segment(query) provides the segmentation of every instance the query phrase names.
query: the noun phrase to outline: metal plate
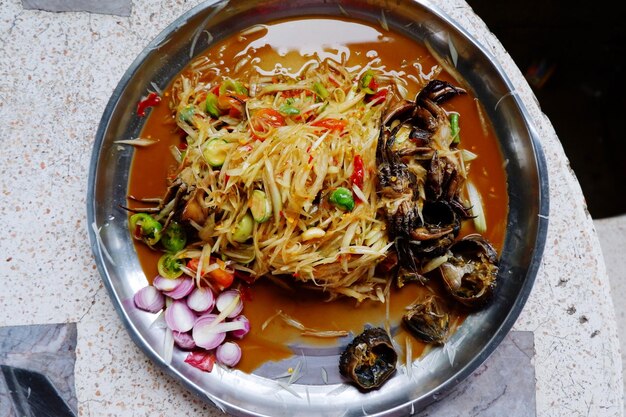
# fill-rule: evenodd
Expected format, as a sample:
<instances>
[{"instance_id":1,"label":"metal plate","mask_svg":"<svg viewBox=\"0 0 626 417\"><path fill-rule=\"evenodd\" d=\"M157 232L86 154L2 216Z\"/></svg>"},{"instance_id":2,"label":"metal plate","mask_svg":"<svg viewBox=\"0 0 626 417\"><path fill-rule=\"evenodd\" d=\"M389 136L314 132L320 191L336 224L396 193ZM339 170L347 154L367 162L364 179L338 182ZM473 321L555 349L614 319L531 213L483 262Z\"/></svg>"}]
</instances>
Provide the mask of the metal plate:
<instances>
[{"instance_id":1,"label":"metal plate","mask_svg":"<svg viewBox=\"0 0 626 417\"><path fill-rule=\"evenodd\" d=\"M205 2L179 18L154 39L130 66L113 93L104 113L96 136L90 168L87 207L92 247L100 273L114 305L130 335L152 360L194 392L222 409L234 415L273 416L407 415L437 399L476 369L497 346L513 325L529 295L540 261L547 229L548 203L547 175L544 160L530 118L501 67L483 47L447 15L426 1L386 2L382 0L329 2L323 0L269 1L241 1ZM163 332L149 326L156 316L137 311L132 304L132 294L147 284L128 231L126 214L119 207L125 200L133 149L113 144L116 139L138 137L144 120L135 116L135 106L152 82L164 87L195 56L207 47L207 36L194 36L206 28L216 40L252 25L282 18L312 15L340 16L345 12L353 18L376 23L383 17L390 28L428 45L440 57L450 57L451 43L458 54L456 69L483 104L497 134L506 164L510 205L500 271L500 289L491 307L469 317L448 343L456 347L453 355L441 348L435 349L413 366L409 375L401 370L378 391L362 394L353 387L341 384L297 383L284 390L270 379L237 371L218 370L211 373L204 373L184 363L185 352L175 351L171 364L164 363L161 355ZM325 359L311 356L305 359L311 368Z\"/></svg>"}]
</instances>

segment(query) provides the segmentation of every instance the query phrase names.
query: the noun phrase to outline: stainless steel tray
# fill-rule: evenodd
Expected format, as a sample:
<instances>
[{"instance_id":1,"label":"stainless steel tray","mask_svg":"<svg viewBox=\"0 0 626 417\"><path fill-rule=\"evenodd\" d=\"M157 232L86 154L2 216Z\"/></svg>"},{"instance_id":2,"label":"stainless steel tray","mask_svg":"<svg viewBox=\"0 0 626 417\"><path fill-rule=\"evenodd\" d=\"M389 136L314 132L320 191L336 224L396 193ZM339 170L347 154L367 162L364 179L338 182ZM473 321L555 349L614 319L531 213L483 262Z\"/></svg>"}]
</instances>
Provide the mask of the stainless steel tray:
<instances>
[{"instance_id":1,"label":"stainless steel tray","mask_svg":"<svg viewBox=\"0 0 626 417\"><path fill-rule=\"evenodd\" d=\"M513 325L530 293L540 261L547 229L548 207L548 184L546 168L536 134L528 114L502 69L488 51L448 16L427 1L388 2L380 0L335 2L322 0L268 1L233 1L203 3L174 21L145 48L122 77L104 112L96 136L90 168L87 207L90 239L98 268L113 303L130 335L152 360L195 393L223 410L235 415L306 416L408 415L439 398L477 368L498 345ZM410 372L403 368L378 391L363 394L350 386L337 383L324 384L315 378L304 379L286 389L270 378L238 371L217 370L211 373L204 373L184 363L185 352L175 351L171 364L162 360L162 330L150 327L155 316L133 309L131 296L146 283L128 231L126 214L118 206L125 203L132 149L115 145L114 141L138 136L144 120L135 116L135 106L152 82L163 87L196 55L207 47L207 36L194 36L206 28L217 40L251 25L281 18L311 15L342 16L344 12L357 19L373 22L386 21L390 28L429 45L435 53L452 62L451 50L456 51L456 69L483 104L499 139L502 152L507 161L508 191L510 204L505 242L502 255L498 296L490 307L469 317L448 343L456 349L434 349L424 358L414 363ZM304 359L311 370L332 359L329 355L316 356L310 353Z\"/></svg>"}]
</instances>

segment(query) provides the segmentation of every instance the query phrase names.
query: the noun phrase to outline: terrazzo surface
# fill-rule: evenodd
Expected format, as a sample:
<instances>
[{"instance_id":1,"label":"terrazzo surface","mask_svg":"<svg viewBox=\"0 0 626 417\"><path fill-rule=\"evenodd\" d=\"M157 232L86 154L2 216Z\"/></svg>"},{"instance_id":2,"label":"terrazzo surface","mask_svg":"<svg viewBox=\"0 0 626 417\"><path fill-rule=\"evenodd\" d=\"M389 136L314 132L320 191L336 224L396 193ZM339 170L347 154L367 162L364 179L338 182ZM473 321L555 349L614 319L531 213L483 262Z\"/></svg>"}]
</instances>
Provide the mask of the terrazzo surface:
<instances>
[{"instance_id":1,"label":"terrazzo surface","mask_svg":"<svg viewBox=\"0 0 626 417\"><path fill-rule=\"evenodd\" d=\"M98 275L90 249L85 218L87 175L95 132L104 107L122 74L142 48L175 18L198 3L194 1L134 1L130 17L83 13L51 13L24 9L18 0L0 0L0 138L3 150L0 154L0 230L5 231L0 242L0 279L5 285L0 295L0 326L63 323L77 323L75 378L78 413L83 416L221 415L160 371L132 342L119 320ZM537 416L622 416L623 410L621 363L615 320L606 271L597 237L578 185L551 124L543 114L518 68L479 18L463 1L435 1L493 54L506 71L533 118L549 165L551 215L545 252L533 291L513 330L533 332Z\"/></svg>"},{"instance_id":2,"label":"terrazzo surface","mask_svg":"<svg viewBox=\"0 0 626 417\"><path fill-rule=\"evenodd\" d=\"M616 216L616 217L600 219L594 221L594 225L597 231L599 238L610 281L611 293L614 305L617 323L617 328L621 347L626 343L626 305L623 301L626 297L626 259L624 255L626 252L626 215ZM626 374L626 353L622 348L622 375ZM626 387L624 387L624 394L626 397Z\"/></svg>"}]
</instances>

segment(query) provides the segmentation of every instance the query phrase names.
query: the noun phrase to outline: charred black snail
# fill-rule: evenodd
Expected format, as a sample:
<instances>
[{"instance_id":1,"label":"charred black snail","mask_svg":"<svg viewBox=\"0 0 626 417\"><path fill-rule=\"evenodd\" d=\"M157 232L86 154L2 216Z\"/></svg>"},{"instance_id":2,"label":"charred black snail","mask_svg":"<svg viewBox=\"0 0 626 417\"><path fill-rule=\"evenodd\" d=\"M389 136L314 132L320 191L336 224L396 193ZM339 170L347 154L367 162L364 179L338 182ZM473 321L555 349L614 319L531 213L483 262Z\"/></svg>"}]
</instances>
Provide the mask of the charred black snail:
<instances>
[{"instance_id":1,"label":"charred black snail","mask_svg":"<svg viewBox=\"0 0 626 417\"><path fill-rule=\"evenodd\" d=\"M450 247L451 254L446 262L439 267L446 289L454 299L469 307L482 307L490 300L496 286L496 280L498 272L497 255L490 243L478 234L472 234L463 238Z\"/></svg>"},{"instance_id":2,"label":"charred black snail","mask_svg":"<svg viewBox=\"0 0 626 417\"><path fill-rule=\"evenodd\" d=\"M417 337L426 343L443 344L447 340L449 329L449 316L441 298L431 295L424 300L413 305L409 311L403 317L403 321L407 328Z\"/></svg>"},{"instance_id":3,"label":"charred black snail","mask_svg":"<svg viewBox=\"0 0 626 417\"><path fill-rule=\"evenodd\" d=\"M395 372L396 366L397 356L387 332L381 328L371 328L366 330L359 335L349 344L340 357L339 368L341 374L352 381L361 390L369 390L378 388Z\"/></svg>"}]
</instances>

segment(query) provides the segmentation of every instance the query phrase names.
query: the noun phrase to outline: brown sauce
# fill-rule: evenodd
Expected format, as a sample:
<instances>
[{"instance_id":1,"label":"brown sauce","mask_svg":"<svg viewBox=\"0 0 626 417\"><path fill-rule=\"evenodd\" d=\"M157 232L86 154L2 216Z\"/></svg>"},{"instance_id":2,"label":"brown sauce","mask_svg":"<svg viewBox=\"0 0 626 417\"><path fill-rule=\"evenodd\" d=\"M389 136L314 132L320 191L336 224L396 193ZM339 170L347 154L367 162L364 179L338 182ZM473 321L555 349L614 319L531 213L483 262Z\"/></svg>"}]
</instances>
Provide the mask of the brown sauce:
<instances>
[{"instance_id":1,"label":"brown sauce","mask_svg":"<svg viewBox=\"0 0 626 417\"><path fill-rule=\"evenodd\" d=\"M316 55L321 58L333 57L339 61L342 56L347 59L347 66L361 65L378 56L388 70L419 76L418 68L403 62L418 59L423 73L428 74L437 63L424 47L405 37L367 24L339 19L312 18L272 23L267 29L240 38L236 35L216 43L204 53L214 61L220 62L219 72L237 78L256 65L262 71L273 72L278 62L283 71L292 73ZM242 360L237 367L249 373L265 362L289 357L293 354L287 347L287 343L295 343L336 345L336 339L301 338L298 331L277 318L271 321L263 331L261 327L278 309L298 320L307 327L319 330L346 330L358 335L366 323L384 326L386 314L385 305L367 300L358 306L349 298L326 303L319 295L301 292L288 292L260 279L251 289L252 300L245 302L244 313L251 321L251 331L240 343L243 351ZM468 94L453 99L443 106L446 110L460 112L461 147L478 154L478 158L471 162L470 177L483 197L488 231L483 234L499 252L503 246L508 206L507 189L502 157L494 133L489 125L485 134L474 98ZM156 145L136 150L131 170L129 193L139 198L161 196L165 192L167 176L176 165L168 147L182 142L167 105L170 98L166 96L160 105L152 109L141 136L160 140ZM392 290L390 309L391 322L397 324L408 305L428 290L420 285L410 284L399 290ZM149 282L157 274L156 265L160 253L154 252L142 244L136 244L137 255ZM425 346L410 336L414 358L419 357ZM409 82L408 89L412 98L418 90L420 85L405 76ZM401 328L394 337L401 347L405 346L405 333ZM240 59L249 55L249 63L240 66L240 72L232 73ZM472 221L468 221L463 225L462 234L474 232ZM436 78L459 84L443 71ZM458 325L464 319L464 314L456 311L453 316Z\"/></svg>"}]
</instances>

